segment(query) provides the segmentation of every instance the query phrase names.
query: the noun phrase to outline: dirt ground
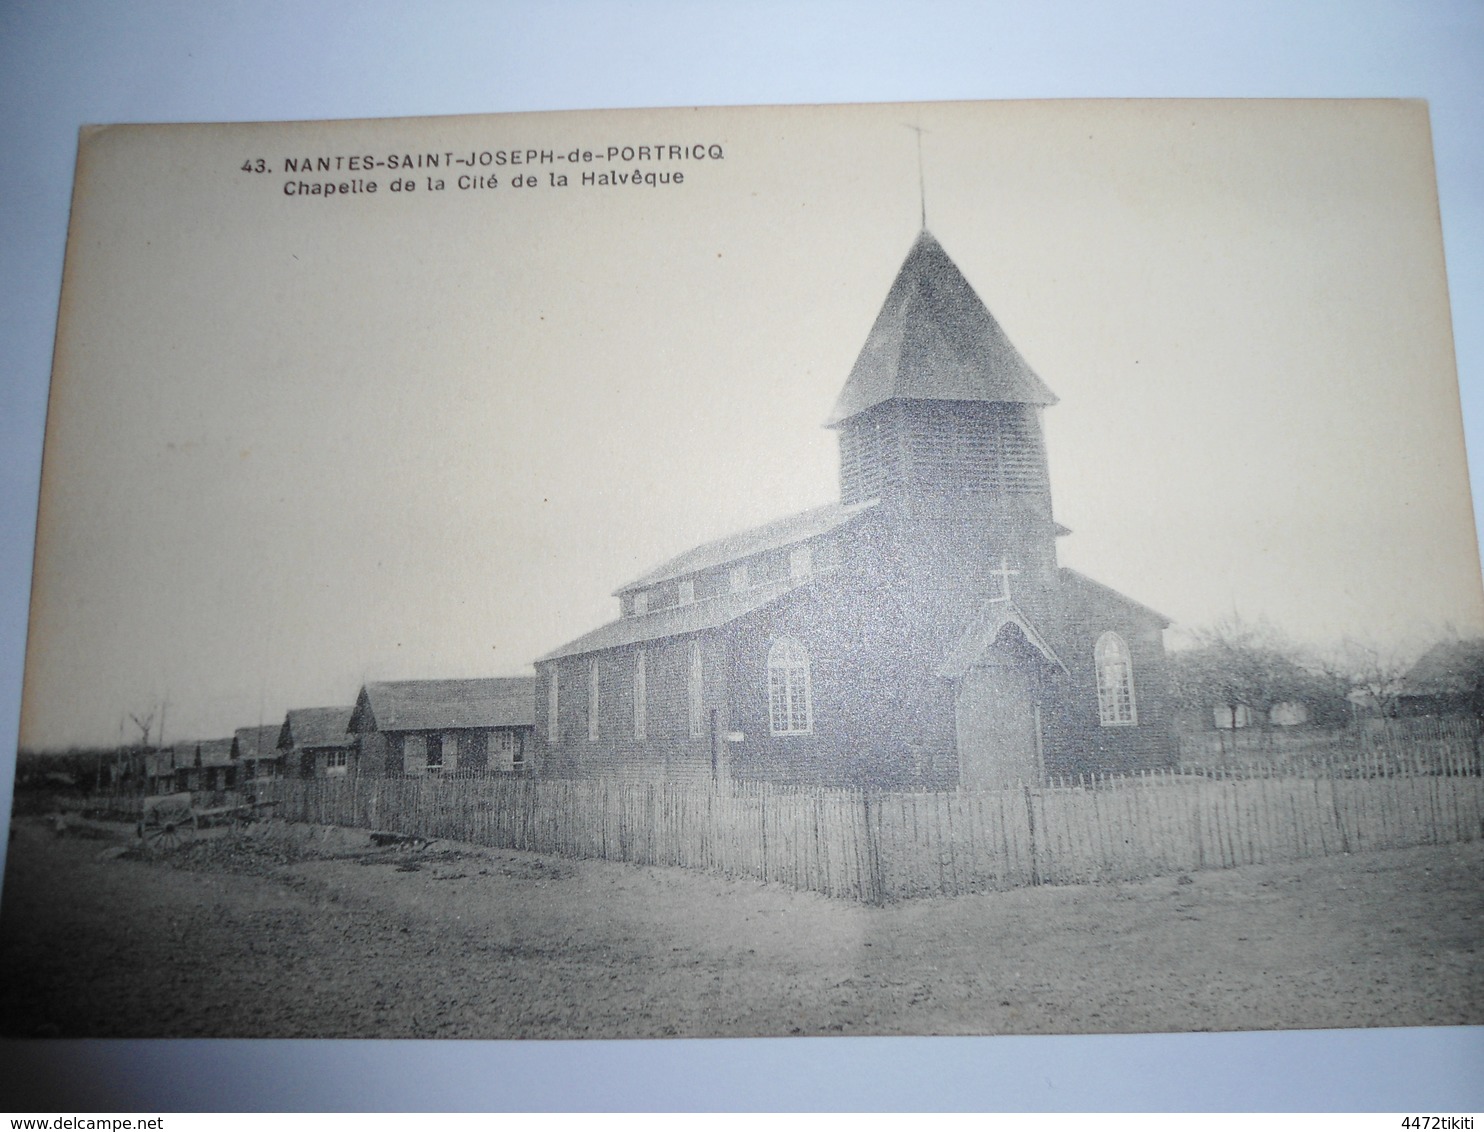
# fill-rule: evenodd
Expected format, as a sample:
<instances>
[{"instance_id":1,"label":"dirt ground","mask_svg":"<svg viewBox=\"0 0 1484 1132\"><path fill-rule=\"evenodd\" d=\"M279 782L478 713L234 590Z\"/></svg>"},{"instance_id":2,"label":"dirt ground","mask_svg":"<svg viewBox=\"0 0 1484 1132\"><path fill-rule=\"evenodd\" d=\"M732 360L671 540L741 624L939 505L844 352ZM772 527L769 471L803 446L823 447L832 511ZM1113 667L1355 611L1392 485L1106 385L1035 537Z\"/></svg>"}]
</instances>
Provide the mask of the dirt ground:
<instances>
[{"instance_id":1,"label":"dirt ground","mask_svg":"<svg viewBox=\"0 0 1484 1132\"><path fill-rule=\"evenodd\" d=\"M0 1033L10 1036L614 1037L1118 1032L1483 1023L1484 843L1385 852L1096 887L1048 887L869 908L784 889L673 870L573 861L440 842L422 851L373 848L364 832L267 824L247 834L213 830L162 858L138 858L123 827L76 830L59 839L43 822L20 819L10 849L0 919Z\"/></svg>"}]
</instances>

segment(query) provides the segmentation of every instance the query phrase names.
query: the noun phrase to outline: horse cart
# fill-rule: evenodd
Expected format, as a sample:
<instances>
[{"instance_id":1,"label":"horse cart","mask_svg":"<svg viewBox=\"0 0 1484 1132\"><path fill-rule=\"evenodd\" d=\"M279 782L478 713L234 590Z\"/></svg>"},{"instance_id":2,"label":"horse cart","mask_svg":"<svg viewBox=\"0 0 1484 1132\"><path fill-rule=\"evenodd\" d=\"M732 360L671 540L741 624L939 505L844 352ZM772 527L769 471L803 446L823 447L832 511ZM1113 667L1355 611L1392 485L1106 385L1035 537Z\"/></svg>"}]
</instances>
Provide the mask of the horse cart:
<instances>
[{"instance_id":1,"label":"horse cart","mask_svg":"<svg viewBox=\"0 0 1484 1132\"><path fill-rule=\"evenodd\" d=\"M162 851L176 848L204 828L223 825L242 827L259 820L270 813L276 801L246 799L240 802L205 808L195 806L190 792L145 798L137 829L139 840L148 851Z\"/></svg>"}]
</instances>

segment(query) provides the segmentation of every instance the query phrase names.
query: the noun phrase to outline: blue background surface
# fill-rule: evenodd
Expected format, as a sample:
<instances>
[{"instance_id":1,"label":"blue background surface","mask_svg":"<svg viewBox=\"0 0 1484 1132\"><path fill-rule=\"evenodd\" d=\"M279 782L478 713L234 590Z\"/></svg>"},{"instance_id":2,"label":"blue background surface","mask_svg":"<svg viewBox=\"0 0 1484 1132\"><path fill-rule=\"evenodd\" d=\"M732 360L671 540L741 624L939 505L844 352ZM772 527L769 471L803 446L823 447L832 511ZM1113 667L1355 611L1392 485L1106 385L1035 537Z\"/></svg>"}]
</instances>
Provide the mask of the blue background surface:
<instances>
[{"instance_id":1,"label":"blue background surface","mask_svg":"<svg viewBox=\"0 0 1484 1132\"><path fill-rule=\"evenodd\" d=\"M1476 453L1484 448L1484 6L1479 3L1058 3L1033 4L349 3L0 3L0 547L0 736L16 734L41 443L76 134L82 123L343 118L639 106L1070 97L1425 97L1431 108L1466 427ZM1445 1111L1484 1109L1484 1028L1119 1037L503 1043L277 1042L12 1042L0 1049L0 1107L157 1110L346 1109L924 1108L929 1109L1335 1109ZM8 812L12 750L0 755L0 805Z\"/></svg>"}]
</instances>

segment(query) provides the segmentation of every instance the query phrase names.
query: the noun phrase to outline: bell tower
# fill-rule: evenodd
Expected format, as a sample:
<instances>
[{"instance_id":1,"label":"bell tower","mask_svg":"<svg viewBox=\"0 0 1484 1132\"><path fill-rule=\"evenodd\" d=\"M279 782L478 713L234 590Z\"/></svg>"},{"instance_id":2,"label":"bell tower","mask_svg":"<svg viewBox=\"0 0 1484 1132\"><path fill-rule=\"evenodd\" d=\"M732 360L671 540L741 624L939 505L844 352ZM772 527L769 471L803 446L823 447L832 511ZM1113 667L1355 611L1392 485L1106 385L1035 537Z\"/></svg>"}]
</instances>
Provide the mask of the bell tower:
<instances>
[{"instance_id":1,"label":"bell tower","mask_svg":"<svg viewBox=\"0 0 1484 1132\"><path fill-rule=\"evenodd\" d=\"M1011 595L1030 604L1053 583L1057 527L1053 518L1041 413L1057 399L1025 361L937 240L924 229L918 236L897 275L826 425L839 431L842 503L877 499L885 521L897 531L902 554L965 598L994 597L1005 584L1004 563L1014 568L1023 593Z\"/></svg>"}]
</instances>

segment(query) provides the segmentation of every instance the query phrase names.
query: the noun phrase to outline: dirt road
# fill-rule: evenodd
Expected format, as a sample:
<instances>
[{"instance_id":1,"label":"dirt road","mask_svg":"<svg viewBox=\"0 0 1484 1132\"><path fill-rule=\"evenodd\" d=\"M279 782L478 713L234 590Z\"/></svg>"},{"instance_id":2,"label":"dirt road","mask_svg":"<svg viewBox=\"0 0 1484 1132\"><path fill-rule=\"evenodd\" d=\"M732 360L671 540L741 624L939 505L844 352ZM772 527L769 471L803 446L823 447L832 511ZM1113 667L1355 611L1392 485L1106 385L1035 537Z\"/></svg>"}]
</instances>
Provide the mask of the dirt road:
<instances>
[{"instance_id":1,"label":"dirt road","mask_svg":"<svg viewBox=\"0 0 1484 1132\"><path fill-rule=\"evenodd\" d=\"M1359 855L1102 887L1051 887L867 908L789 890L671 870L565 860L441 843L424 852L373 849L362 832L269 826L249 836L216 832L160 862L119 856L125 834L57 839L43 824L23 822L10 852L0 919L0 1032L12 1036L637 1037L808 1034L975 1034L1427 1025L1484 1022L1484 968L1478 955L1484 912L1484 844Z\"/></svg>"}]
</instances>

